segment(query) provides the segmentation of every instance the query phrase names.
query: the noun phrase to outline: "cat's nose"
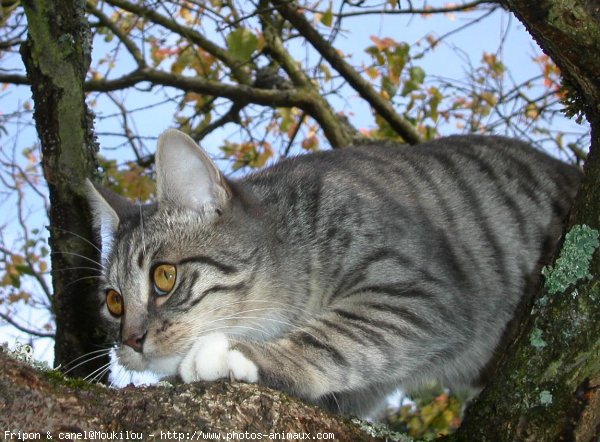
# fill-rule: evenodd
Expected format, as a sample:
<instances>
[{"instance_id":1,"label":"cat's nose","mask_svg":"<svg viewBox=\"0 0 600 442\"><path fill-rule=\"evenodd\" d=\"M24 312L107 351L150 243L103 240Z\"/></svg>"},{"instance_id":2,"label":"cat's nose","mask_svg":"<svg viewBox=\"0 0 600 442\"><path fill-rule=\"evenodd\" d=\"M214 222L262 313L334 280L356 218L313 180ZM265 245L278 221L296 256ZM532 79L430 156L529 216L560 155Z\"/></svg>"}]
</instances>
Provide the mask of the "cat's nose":
<instances>
[{"instance_id":1,"label":"cat's nose","mask_svg":"<svg viewBox=\"0 0 600 442\"><path fill-rule=\"evenodd\" d=\"M144 341L148 331L144 331L143 334L132 335L122 340L122 344L129 346L137 352L142 353Z\"/></svg>"}]
</instances>

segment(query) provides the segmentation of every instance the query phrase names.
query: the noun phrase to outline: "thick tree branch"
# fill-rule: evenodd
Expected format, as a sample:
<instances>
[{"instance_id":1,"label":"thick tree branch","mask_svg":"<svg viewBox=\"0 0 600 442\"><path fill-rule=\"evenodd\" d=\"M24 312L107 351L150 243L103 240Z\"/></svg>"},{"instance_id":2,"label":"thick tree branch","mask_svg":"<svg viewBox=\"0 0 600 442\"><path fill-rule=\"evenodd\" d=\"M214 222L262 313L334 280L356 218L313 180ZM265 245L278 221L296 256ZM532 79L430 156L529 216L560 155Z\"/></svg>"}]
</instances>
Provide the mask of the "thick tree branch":
<instances>
[{"instance_id":1,"label":"thick tree branch","mask_svg":"<svg viewBox=\"0 0 600 442\"><path fill-rule=\"evenodd\" d=\"M312 115L319 123L331 144L333 148L340 147L344 147L352 144L352 140L357 137L357 132L348 130L350 126L344 124L321 94L314 84L298 64L285 49L277 33L273 30L273 26L268 15L264 13L260 13L261 21L265 38L270 55L280 64L295 84L300 87L310 90L313 98ZM268 0L262 0L259 5L260 10L265 10L268 6Z\"/></svg>"},{"instance_id":2,"label":"thick tree branch","mask_svg":"<svg viewBox=\"0 0 600 442\"><path fill-rule=\"evenodd\" d=\"M318 93L310 89L286 89L280 90L256 88L244 85L233 85L209 80L199 77L189 77L170 73L147 67L132 72L114 80L89 80L85 86L87 91L105 92L132 87L139 83L149 82L154 85L171 86L185 91L189 91L228 98L234 101L246 101L267 106L296 107L306 110L310 114L319 122L330 142L336 146L342 146L350 144L347 133L339 123L337 116L323 106L322 100Z\"/></svg>"},{"instance_id":3,"label":"thick tree branch","mask_svg":"<svg viewBox=\"0 0 600 442\"><path fill-rule=\"evenodd\" d=\"M273 0L272 2L283 17L291 23L294 27L348 82L390 125L405 141L411 144L417 144L422 141L414 126L396 113L391 104L376 92L369 82L362 77L352 66L345 62L337 52L298 10L296 5L285 0Z\"/></svg>"},{"instance_id":4,"label":"thick tree branch","mask_svg":"<svg viewBox=\"0 0 600 442\"><path fill-rule=\"evenodd\" d=\"M0 83L12 84L19 85L30 85L31 83L29 79L25 76L20 75L16 74L0 74Z\"/></svg>"},{"instance_id":5,"label":"thick tree branch","mask_svg":"<svg viewBox=\"0 0 600 442\"><path fill-rule=\"evenodd\" d=\"M233 432L239 433L235 440L252 440L247 434L262 434L283 433L310 434L309 439L317 439L318 434L331 433L329 439L337 441L376 441L348 419L330 415L313 406L307 405L282 393L255 385L224 382L188 384L171 387L158 387L110 389L78 381L66 380L54 372L40 372L0 352L0 422L1 436L5 437L4 430L17 429L28 433L38 432L45 438L48 432L57 441L60 433L80 433L94 431L108 433L117 432L117 440L166 440L168 431L183 435L187 433L187 439L209 440L200 433L219 433L224 441L227 434L233 439ZM126 437L125 431L135 432L136 438ZM97 436L85 440L99 440L104 438Z\"/></svg>"},{"instance_id":6,"label":"thick tree branch","mask_svg":"<svg viewBox=\"0 0 600 442\"><path fill-rule=\"evenodd\" d=\"M580 103L589 119L592 114L600 115L600 49L600 7L596 1L584 1L576 2L576 7L571 2L555 1L547 1L540 4L531 2L527 0L504 0L503 3L520 19L537 42L553 60L571 85L571 100L576 100L578 94L583 97L584 101Z\"/></svg>"}]
</instances>

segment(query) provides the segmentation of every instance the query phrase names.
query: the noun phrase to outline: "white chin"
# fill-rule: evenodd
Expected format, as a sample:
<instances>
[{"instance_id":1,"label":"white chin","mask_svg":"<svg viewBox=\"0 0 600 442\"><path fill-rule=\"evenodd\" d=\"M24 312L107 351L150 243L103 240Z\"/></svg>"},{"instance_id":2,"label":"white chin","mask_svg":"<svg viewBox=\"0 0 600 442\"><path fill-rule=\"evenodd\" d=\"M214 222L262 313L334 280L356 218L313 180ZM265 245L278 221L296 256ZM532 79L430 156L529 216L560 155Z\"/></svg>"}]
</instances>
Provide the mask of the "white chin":
<instances>
[{"instance_id":1,"label":"white chin","mask_svg":"<svg viewBox=\"0 0 600 442\"><path fill-rule=\"evenodd\" d=\"M179 364L182 358L179 356L153 357L138 353L128 347L122 347L117 351L117 356L120 364L124 367L129 370L141 372L146 371L150 371L160 376L172 376L177 374Z\"/></svg>"},{"instance_id":2,"label":"white chin","mask_svg":"<svg viewBox=\"0 0 600 442\"><path fill-rule=\"evenodd\" d=\"M117 357L120 365L129 370L140 372L149 370L148 364L148 360L141 354L136 352L132 349L128 347L120 347L117 352Z\"/></svg>"},{"instance_id":3,"label":"white chin","mask_svg":"<svg viewBox=\"0 0 600 442\"><path fill-rule=\"evenodd\" d=\"M154 358L149 361L148 365L148 369L153 372L161 376L172 376L178 374L178 367L182 359L180 356L169 356L171 357Z\"/></svg>"}]
</instances>

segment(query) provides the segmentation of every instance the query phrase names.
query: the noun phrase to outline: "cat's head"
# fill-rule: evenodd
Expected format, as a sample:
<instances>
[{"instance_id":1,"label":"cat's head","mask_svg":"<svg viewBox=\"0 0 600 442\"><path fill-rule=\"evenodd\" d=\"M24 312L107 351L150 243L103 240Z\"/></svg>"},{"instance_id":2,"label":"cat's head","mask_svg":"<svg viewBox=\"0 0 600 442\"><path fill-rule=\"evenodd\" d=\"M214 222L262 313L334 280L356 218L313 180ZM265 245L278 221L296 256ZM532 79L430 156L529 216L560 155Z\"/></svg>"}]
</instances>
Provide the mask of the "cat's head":
<instances>
[{"instance_id":1,"label":"cat's head","mask_svg":"<svg viewBox=\"0 0 600 442\"><path fill-rule=\"evenodd\" d=\"M235 335L241 333L247 336L261 329L255 325L257 319L269 313L268 305L261 300L261 262L268 251L268 241L262 236L261 219L253 213L253 204L229 183L204 151L188 135L170 129L159 138L156 155L157 203L143 206L134 203L102 187L88 183L89 199L97 229L102 233L103 277L100 289L103 313L118 335L117 355L122 365L133 370L151 370L161 374L174 375L181 359L198 337L211 331L223 331ZM254 309L251 315L243 312Z\"/></svg>"}]
</instances>

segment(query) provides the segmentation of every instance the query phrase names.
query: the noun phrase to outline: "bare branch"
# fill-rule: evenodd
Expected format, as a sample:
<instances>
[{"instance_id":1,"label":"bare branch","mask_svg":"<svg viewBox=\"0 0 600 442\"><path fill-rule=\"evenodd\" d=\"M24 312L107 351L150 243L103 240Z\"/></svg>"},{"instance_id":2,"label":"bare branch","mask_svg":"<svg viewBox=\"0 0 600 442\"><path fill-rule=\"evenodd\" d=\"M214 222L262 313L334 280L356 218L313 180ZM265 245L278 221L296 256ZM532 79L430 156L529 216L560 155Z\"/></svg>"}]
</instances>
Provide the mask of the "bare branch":
<instances>
[{"instance_id":1,"label":"bare branch","mask_svg":"<svg viewBox=\"0 0 600 442\"><path fill-rule=\"evenodd\" d=\"M403 9L366 9L343 13L333 13L333 16L340 18L354 17L368 15L398 15L421 14L425 15L430 14L443 14L455 12L467 11L475 8L480 5L487 4L499 5L500 2L493 0L476 0L471 2L444 7L416 8L411 7ZM302 8L311 12L323 12L313 8Z\"/></svg>"},{"instance_id":2,"label":"bare branch","mask_svg":"<svg viewBox=\"0 0 600 442\"><path fill-rule=\"evenodd\" d=\"M369 82L362 77L352 66L345 62L331 45L316 31L305 17L298 11L298 7L283 0L271 0L284 18L290 22L296 29L348 82L390 125L404 140L411 144L417 144L422 141L414 126L396 113L390 102L384 99L375 91Z\"/></svg>"},{"instance_id":3,"label":"bare branch","mask_svg":"<svg viewBox=\"0 0 600 442\"><path fill-rule=\"evenodd\" d=\"M135 60L139 67L144 67L146 63L143 55L140 51L138 47L118 25L92 4L89 0L86 4L86 9L99 19L100 23L109 29L112 33L116 35L125 46Z\"/></svg>"},{"instance_id":4,"label":"bare branch","mask_svg":"<svg viewBox=\"0 0 600 442\"><path fill-rule=\"evenodd\" d=\"M193 139L198 142L201 140L213 131L220 127L232 122L236 123L240 123L240 117L239 115L241 111L248 103L247 101L234 101L231 106L229 110L222 116L216 120L205 127L197 129L190 134Z\"/></svg>"},{"instance_id":5,"label":"bare branch","mask_svg":"<svg viewBox=\"0 0 600 442\"><path fill-rule=\"evenodd\" d=\"M5 50L16 46L20 46L23 42L23 40L17 38L6 41L0 41L0 50Z\"/></svg>"},{"instance_id":6,"label":"bare branch","mask_svg":"<svg viewBox=\"0 0 600 442\"><path fill-rule=\"evenodd\" d=\"M14 74L0 74L0 83L5 83L19 85L29 85L31 84L29 79L25 76Z\"/></svg>"},{"instance_id":7,"label":"bare branch","mask_svg":"<svg viewBox=\"0 0 600 442\"><path fill-rule=\"evenodd\" d=\"M11 318L10 316L0 312L0 318L18 330L24 333L34 336L42 338L54 338L56 334L52 333L47 333L34 330L20 324Z\"/></svg>"},{"instance_id":8,"label":"bare branch","mask_svg":"<svg viewBox=\"0 0 600 442\"><path fill-rule=\"evenodd\" d=\"M131 72L119 78L112 80L90 80L86 82L85 87L86 91L107 92L132 87L143 82L150 82L154 85L170 86L185 91L191 91L209 95L216 95L235 100L245 99L251 102L269 106L282 106L287 107L292 106L303 107L311 103L306 90L298 89L275 90L255 88L245 85L235 85L209 80L199 77L191 77L169 73L148 67Z\"/></svg>"}]
</instances>

